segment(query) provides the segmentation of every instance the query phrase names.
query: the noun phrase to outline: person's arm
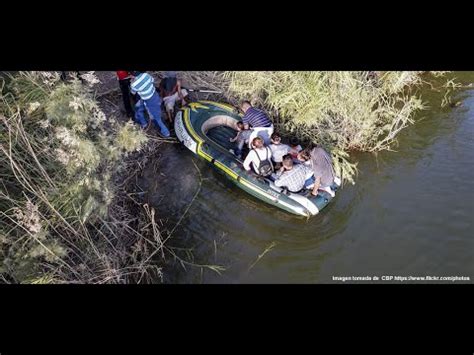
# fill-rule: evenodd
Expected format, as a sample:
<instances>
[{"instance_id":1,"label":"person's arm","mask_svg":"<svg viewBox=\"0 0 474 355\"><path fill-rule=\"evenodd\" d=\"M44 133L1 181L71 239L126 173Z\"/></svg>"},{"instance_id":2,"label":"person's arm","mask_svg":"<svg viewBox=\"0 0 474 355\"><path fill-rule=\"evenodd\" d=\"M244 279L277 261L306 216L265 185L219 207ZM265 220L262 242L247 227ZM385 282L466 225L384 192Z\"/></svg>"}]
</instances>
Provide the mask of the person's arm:
<instances>
[{"instance_id":1,"label":"person's arm","mask_svg":"<svg viewBox=\"0 0 474 355\"><path fill-rule=\"evenodd\" d=\"M285 169L283 165L276 173L277 178L281 177L281 176L285 171Z\"/></svg>"},{"instance_id":2,"label":"person's arm","mask_svg":"<svg viewBox=\"0 0 474 355\"><path fill-rule=\"evenodd\" d=\"M235 142L239 136L241 132L239 132L241 131L237 132L236 136L234 138L230 138L229 141L231 142Z\"/></svg>"},{"instance_id":3,"label":"person's arm","mask_svg":"<svg viewBox=\"0 0 474 355\"><path fill-rule=\"evenodd\" d=\"M243 163L243 165L244 169L248 172L252 170L251 169L250 164L251 164L253 160L253 155L256 153L253 150L249 152L249 153L245 159Z\"/></svg>"},{"instance_id":4,"label":"person's arm","mask_svg":"<svg viewBox=\"0 0 474 355\"><path fill-rule=\"evenodd\" d=\"M244 125L244 129L247 130L249 129L249 125L247 113L245 113L242 118L242 121Z\"/></svg>"},{"instance_id":5,"label":"person's arm","mask_svg":"<svg viewBox=\"0 0 474 355\"><path fill-rule=\"evenodd\" d=\"M282 174L281 170L282 171L280 168L280 172L276 175L278 176L274 183L278 187L282 187L286 186L287 174L284 174L284 169Z\"/></svg>"},{"instance_id":6,"label":"person's arm","mask_svg":"<svg viewBox=\"0 0 474 355\"><path fill-rule=\"evenodd\" d=\"M177 89L178 95L182 103L184 102L184 97L182 93L181 85L181 81L179 80L177 80Z\"/></svg>"},{"instance_id":7,"label":"person's arm","mask_svg":"<svg viewBox=\"0 0 474 355\"><path fill-rule=\"evenodd\" d=\"M130 85L130 91L132 95L135 95L137 92L138 91L134 90L132 85Z\"/></svg>"}]
</instances>

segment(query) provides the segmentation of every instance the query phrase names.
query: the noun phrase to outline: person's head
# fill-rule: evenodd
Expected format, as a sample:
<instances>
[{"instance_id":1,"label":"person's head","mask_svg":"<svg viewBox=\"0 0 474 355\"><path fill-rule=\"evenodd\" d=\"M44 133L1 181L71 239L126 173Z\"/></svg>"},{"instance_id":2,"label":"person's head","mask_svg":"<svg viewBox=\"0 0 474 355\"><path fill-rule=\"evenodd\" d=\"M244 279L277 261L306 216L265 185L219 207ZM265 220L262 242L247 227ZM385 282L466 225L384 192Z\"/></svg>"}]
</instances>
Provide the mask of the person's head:
<instances>
[{"instance_id":1,"label":"person's head","mask_svg":"<svg viewBox=\"0 0 474 355\"><path fill-rule=\"evenodd\" d=\"M275 132L271 135L271 139L272 143L276 144L280 144L281 142L281 137L279 133Z\"/></svg>"},{"instance_id":2,"label":"person's head","mask_svg":"<svg viewBox=\"0 0 474 355\"><path fill-rule=\"evenodd\" d=\"M242 121L238 121L240 122L237 122L237 126L240 131L243 130L244 130L244 123Z\"/></svg>"},{"instance_id":3,"label":"person's head","mask_svg":"<svg viewBox=\"0 0 474 355\"><path fill-rule=\"evenodd\" d=\"M246 100L245 100L241 102L240 107L243 112L246 113L249 108L253 106L251 105L250 101Z\"/></svg>"},{"instance_id":4,"label":"person's head","mask_svg":"<svg viewBox=\"0 0 474 355\"><path fill-rule=\"evenodd\" d=\"M293 160L291 155L289 154L285 154L282 159L282 163L283 167L287 170L291 170L293 167Z\"/></svg>"},{"instance_id":5,"label":"person's head","mask_svg":"<svg viewBox=\"0 0 474 355\"><path fill-rule=\"evenodd\" d=\"M296 137L292 137L290 140L290 146L293 147L297 147L299 145L299 141Z\"/></svg>"},{"instance_id":6,"label":"person's head","mask_svg":"<svg viewBox=\"0 0 474 355\"><path fill-rule=\"evenodd\" d=\"M298 153L298 160L303 161L305 161L304 162L309 160L311 156L311 152L310 149L307 148Z\"/></svg>"},{"instance_id":7,"label":"person's head","mask_svg":"<svg viewBox=\"0 0 474 355\"><path fill-rule=\"evenodd\" d=\"M264 142L262 138L260 137L255 137L252 141L252 146L257 149L265 147L264 146Z\"/></svg>"}]
</instances>

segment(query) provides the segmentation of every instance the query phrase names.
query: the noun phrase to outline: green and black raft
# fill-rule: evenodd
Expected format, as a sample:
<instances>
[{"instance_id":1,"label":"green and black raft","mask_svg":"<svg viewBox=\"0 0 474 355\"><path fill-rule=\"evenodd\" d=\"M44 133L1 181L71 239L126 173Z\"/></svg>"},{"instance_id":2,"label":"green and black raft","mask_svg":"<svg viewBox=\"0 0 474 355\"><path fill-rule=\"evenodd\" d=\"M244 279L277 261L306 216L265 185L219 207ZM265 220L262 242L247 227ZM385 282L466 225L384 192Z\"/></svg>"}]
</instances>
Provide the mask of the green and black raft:
<instances>
[{"instance_id":1,"label":"green and black raft","mask_svg":"<svg viewBox=\"0 0 474 355\"><path fill-rule=\"evenodd\" d=\"M235 147L235 143L231 143L228 139L235 136L237 127L236 123L242 119L231 105L208 101L199 101L191 103L177 113L175 120L175 131L178 138L189 150L206 160L224 174L233 182L242 189L263 201L294 214L308 217L318 214L333 198L328 192L320 191L316 197L306 192L298 193L292 193L276 186L271 180L251 175L244 170L242 162L231 150ZM338 184L332 188L337 189Z\"/></svg>"}]
</instances>

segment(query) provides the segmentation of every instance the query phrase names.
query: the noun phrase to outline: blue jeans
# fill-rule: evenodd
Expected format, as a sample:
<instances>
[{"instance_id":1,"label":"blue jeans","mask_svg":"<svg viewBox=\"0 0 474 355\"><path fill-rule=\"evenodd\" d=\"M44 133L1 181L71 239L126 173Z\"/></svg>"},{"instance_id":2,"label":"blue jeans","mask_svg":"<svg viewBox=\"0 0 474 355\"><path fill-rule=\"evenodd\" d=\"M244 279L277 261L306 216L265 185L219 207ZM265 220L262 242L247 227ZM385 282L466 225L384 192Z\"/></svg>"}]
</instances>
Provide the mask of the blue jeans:
<instances>
[{"instance_id":1,"label":"blue jeans","mask_svg":"<svg viewBox=\"0 0 474 355\"><path fill-rule=\"evenodd\" d=\"M241 157L242 153L242 150L245 144L248 143L249 138L252 132L252 130L241 130L237 138L237 148L235 152L235 154L239 157Z\"/></svg>"},{"instance_id":2,"label":"blue jeans","mask_svg":"<svg viewBox=\"0 0 474 355\"><path fill-rule=\"evenodd\" d=\"M305 181L304 188L307 188L315 183L315 179L314 175L312 176Z\"/></svg>"},{"instance_id":3,"label":"blue jeans","mask_svg":"<svg viewBox=\"0 0 474 355\"><path fill-rule=\"evenodd\" d=\"M237 141L237 148L235 152L235 154L239 157L243 156L242 155L242 150L245 144L245 139L240 139L240 136L239 139Z\"/></svg>"},{"instance_id":4,"label":"blue jeans","mask_svg":"<svg viewBox=\"0 0 474 355\"><path fill-rule=\"evenodd\" d=\"M135 119L143 128L147 126L147 121L145 117L145 111L147 111L151 119L160 130L162 135L166 137L170 136L170 133L168 129L164 124L161 118L161 101L160 97L156 91L151 98L147 100L140 99L135 106Z\"/></svg>"}]
</instances>

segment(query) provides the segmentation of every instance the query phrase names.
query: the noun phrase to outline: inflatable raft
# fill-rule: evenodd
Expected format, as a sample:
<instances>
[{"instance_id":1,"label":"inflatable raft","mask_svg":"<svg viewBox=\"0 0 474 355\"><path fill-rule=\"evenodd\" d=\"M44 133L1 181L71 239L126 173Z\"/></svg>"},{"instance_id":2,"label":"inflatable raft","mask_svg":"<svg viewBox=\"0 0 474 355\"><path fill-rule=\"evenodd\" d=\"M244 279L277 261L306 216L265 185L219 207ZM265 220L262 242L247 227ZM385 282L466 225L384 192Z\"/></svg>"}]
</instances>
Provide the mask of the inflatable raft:
<instances>
[{"instance_id":1,"label":"inflatable raft","mask_svg":"<svg viewBox=\"0 0 474 355\"><path fill-rule=\"evenodd\" d=\"M228 139L235 136L237 128L236 123L242 119L233 107L226 104L208 101L200 101L191 103L178 112L175 119L175 131L179 141L195 154L206 160L239 187L260 200L294 214L307 217L316 215L334 199L331 194L325 191L320 191L316 197L306 191L301 193L292 193L276 186L271 180L248 174L243 167L243 163L231 150L235 148L235 143L231 143ZM340 185L334 185L332 190L336 190Z\"/></svg>"}]
</instances>

